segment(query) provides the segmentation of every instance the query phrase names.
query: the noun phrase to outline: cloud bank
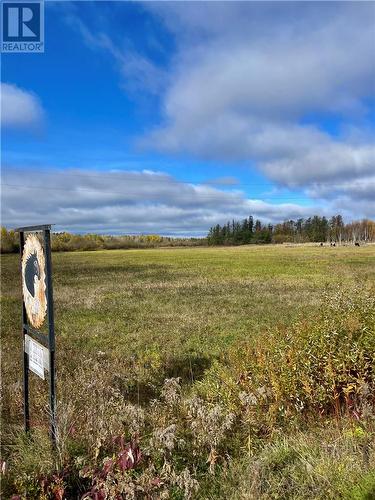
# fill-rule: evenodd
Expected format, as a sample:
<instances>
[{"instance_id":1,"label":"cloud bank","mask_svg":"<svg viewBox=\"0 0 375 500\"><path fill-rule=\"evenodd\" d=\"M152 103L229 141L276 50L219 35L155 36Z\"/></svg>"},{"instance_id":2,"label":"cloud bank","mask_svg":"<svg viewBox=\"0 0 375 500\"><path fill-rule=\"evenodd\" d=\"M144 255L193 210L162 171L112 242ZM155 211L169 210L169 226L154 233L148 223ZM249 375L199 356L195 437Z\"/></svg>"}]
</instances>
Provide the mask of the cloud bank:
<instances>
[{"instance_id":1,"label":"cloud bank","mask_svg":"<svg viewBox=\"0 0 375 500\"><path fill-rule=\"evenodd\" d=\"M2 223L9 227L41 223L57 223L56 229L80 232L98 232L109 234L128 233L126 234L153 233L176 236L205 236L210 226L233 218L246 217L251 214L265 222L273 222L310 215L317 207L304 207L291 203L270 204L258 199L247 199L241 191L217 189L206 184L196 184L182 183L165 173L152 171L134 172L115 172L71 169L67 170L48 170L44 172L28 170L10 169L3 172L2 213Z\"/></svg>"}]
</instances>

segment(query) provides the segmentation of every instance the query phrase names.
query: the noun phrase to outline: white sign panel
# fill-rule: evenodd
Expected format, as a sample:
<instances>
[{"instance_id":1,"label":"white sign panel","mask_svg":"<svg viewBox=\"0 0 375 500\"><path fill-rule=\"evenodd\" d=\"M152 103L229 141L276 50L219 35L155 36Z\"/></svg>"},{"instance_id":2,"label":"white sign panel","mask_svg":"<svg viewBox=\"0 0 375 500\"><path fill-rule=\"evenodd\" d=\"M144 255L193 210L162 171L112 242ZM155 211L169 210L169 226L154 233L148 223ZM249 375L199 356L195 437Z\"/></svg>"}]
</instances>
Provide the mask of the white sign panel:
<instances>
[{"instance_id":1,"label":"white sign panel","mask_svg":"<svg viewBox=\"0 0 375 500\"><path fill-rule=\"evenodd\" d=\"M29 336L27 334L25 337L25 350L29 356L29 369L44 380L44 371L49 369L48 357L49 357L48 349L47 349Z\"/></svg>"}]
</instances>

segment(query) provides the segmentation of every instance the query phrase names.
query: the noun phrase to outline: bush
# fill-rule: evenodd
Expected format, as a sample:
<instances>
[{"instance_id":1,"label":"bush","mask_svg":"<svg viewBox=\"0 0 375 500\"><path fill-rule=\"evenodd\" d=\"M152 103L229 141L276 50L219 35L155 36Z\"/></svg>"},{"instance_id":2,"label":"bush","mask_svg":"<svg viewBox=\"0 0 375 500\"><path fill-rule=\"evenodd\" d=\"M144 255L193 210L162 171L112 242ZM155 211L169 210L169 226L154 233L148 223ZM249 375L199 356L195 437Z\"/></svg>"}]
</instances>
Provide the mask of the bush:
<instances>
[{"instance_id":1,"label":"bush","mask_svg":"<svg viewBox=\"0 0 375 500\"><path fill-rule=\"evenodd\" d=\"M371 291L360 288L348 291L342 288L326 292L319 317L312 323L301 321L286 331L279 329L267 332L258 338L233 349L225 362L214 365L200 389L208 397L220 400L231 407L244 410L248 423L256 422L269 432L276 425L284 425L300 415L334 415L338 417L344 414L360 419L374 403L375 376L374 372L375 346L375 298Z\"/></svg>"},{"instance_id":2,"label":"bush","mask_svg":"<svg viewBox=\"0 0 375 500\"><path fill-rule=\"evenodd\" d=\"M139 235L107 236L95 234L87 234L83 235L64 232L52 234L52 251L77 251L122 249L141 248L149 248L175 246L198 246L206 244L205 238L171 238L158 235Z\"/></svg>"},{"instance_id":3,"label":"bush","mask_svg":"<svg viewBox=\"0 0 375 500\"><path fill-rule=\"evenodd\" d=\"M1 245L0 252L3 253L15 253L19 251L19 248L18 233L16 233L12 230L8 231L5 227L1 227Z\"/></svg>"},{"instance_id":4,"label":"bush","mask_svg":"<svg viewBox=\"0 0 375 500\"><path fill-rule=\"evenodd\" d=\"M180 246L188 247L199 246L207 245L207 238L174 238L157 235L137 235L109 236L94 234L74 234L66 232L52 233L52 250L57 252L78 251L84 251L120 249L143 248L171 247ZM14 253L19 251L18 233L3 227L1 229L1 244L0 253Z\"/></svg>"}]
</instances>

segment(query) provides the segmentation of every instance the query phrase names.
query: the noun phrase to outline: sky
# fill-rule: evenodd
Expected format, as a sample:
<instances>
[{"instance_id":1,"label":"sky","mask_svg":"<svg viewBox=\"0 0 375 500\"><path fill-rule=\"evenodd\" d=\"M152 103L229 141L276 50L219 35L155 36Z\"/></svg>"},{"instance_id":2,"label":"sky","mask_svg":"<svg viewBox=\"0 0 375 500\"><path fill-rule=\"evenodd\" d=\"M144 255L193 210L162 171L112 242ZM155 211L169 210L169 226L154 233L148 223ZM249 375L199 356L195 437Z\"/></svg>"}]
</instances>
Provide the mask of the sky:
<instances>
[{"instance_id":1,"label":"sky","mask_svg":"<svg viewBox=\"0 0 375 500\"><path fill-rule=\"evenodd\" d=\"M375 2L72 2L45 2L45 53L2 54L1 85L2 224L8 227L52 223L57 231L111 234L154 233L173 236L203 236L212 225L252 215L267 224L303 217L341 213L346 221L375 216Z\"/></svg>"}]
</instances>

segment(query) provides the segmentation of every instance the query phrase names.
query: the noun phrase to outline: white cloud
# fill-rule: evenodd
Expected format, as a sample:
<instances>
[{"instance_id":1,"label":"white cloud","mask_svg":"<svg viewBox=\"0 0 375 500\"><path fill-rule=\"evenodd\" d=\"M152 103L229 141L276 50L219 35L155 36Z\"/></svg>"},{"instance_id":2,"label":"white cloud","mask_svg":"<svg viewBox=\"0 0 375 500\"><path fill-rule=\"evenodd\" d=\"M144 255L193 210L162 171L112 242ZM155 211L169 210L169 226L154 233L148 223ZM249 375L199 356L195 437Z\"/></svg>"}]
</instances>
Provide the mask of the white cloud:
<instances>
[{"instance_id":1,"label":"white cloud","mask_svg":"<svg viewBox=\"0 0 375 500\"><path fill-rule=\"evenodd\" d=\"M191 118L221 113L230 109L257 116L298 116L301 112L322 110L349 111L362 108L361 99L367 95L373 95L375 82L374 50L375 36L375 4L339 4L283 3L279 5L269 2L261 4L256 2L190 3L166 3L146 4L154 11L159 12L169 28L174 31L180 49L176 59L175 78L166 95L165 105L168 118L177 119L183 107Z\"/></svg>"},{"instance_id":2,"label":"white cloud","mask_svg":"<svg viewBox=\"0 0 375 500\"><path fill-rule=\"evenodd\" d=\"M163 98L164 122L141 141L141 145L170 153L191 153L198 157L230 162L240 160L254 164L271 179L283 185L304 187L323 182L330 186L344 179L359 179L375 172L374 133L361 132L368 109L368 101L375 97L375 4L353 3L298 3L277 5L273 3L228 3L219 4L199 3L185 4L163 3L149 6L175 34L179 47L172 78ZM356 138L340 133L334 137L319 128L319 122L328 117L341 120L345 125L358 124ZM304 125L304 119L311 114L317 114L316 125Z\"/></svg>"},{"instance_id":3,"label":"white cloud","mask_svg":"<svg viewBox=\"0 0 375 500\"><path fill-rule=\"evenodd\" d=\"M25 169L8 169L3 172L3 184L2 223L10 227L40 223L56 223L59 230L64 229L73 231L113 233L157 233L167 235L205 235L209 227L215 224L252 215L266 222L273 222L310 215L317 211L316 207L301 206L295 203L282 203L274 204L255 199L247 199L243 193L237 190L225 191L202 184L181 183L167 174L149 171L137 172L108 172L88 170L50 170L42 172Z\"/></svg>"},{"instance_id":4,"label":"white cloud","mask_svg":"<svg viewBox=\"0 0 375 500\"><path fill-rule=\"evenodd\" d=\"M321 182L325 181L330 187L331 191L341 179L360 179L363 177L375 172L375 146L371 144L355 145L348 144L331 141L325 141L322 143L312 143L307 151L299 155L277 159L262 164L262 170L271 178L282 184L292 187L299 187L304 186L308 187L313 183Z\"/></svg>"},{"instance_id":5,"label":"white cloud","mask_svg":"<svg viewBox=\"0 0 375 500\"><path fill-rule=\"evenodd\" d=\"M332 200L332 212L343 212L373 219L375 214L375 175L368 176L348 181L337 181L334 185L325 183L315 183L308 188L308 193L311 198L324 198L328 200Z\"/></svg>"},{"instance_id":6,"label":"white cloud","mask_svg":"<svg viewBox=\"0 0 375 500\"><path fill-rule=\"evenodd\" d=\"M69 23L80 31L86 44L95 49L103 49L110 53L119 66L125 88L160 95L164 121L138 141L139 146L169 154L193 154L196 158L232 162L243 161L258 168L271 180L288 187L306 187L323 182L330 186L343 179L357 179L375 172L374 131L362 130L366 117L368 100L375 96L375 4L345 2L341 3L207 2L150 2L142 5L162 22L175 38L177 49L166 68L162 69L129 46L128 39L116 44L106 33L93 33L73 11L68 17ZM335 137L313 125L304 125L304 117L318 114L341 119L345 129L356 123L356 137L342 133Z\"/></svg>"},{"instance_id":7,"label":"white cloud","mask_svg":"<svg viewBox=\"0 0 375 500\"><path fill-rule=\"evenodd\" d=\"M5 83L1 83L1 123L3 127L22 128L30 127L34 128L40 126L43 120L44 112L37 96L30 92L22 89L13 84Z\"/></svg>"}]
</instances>

